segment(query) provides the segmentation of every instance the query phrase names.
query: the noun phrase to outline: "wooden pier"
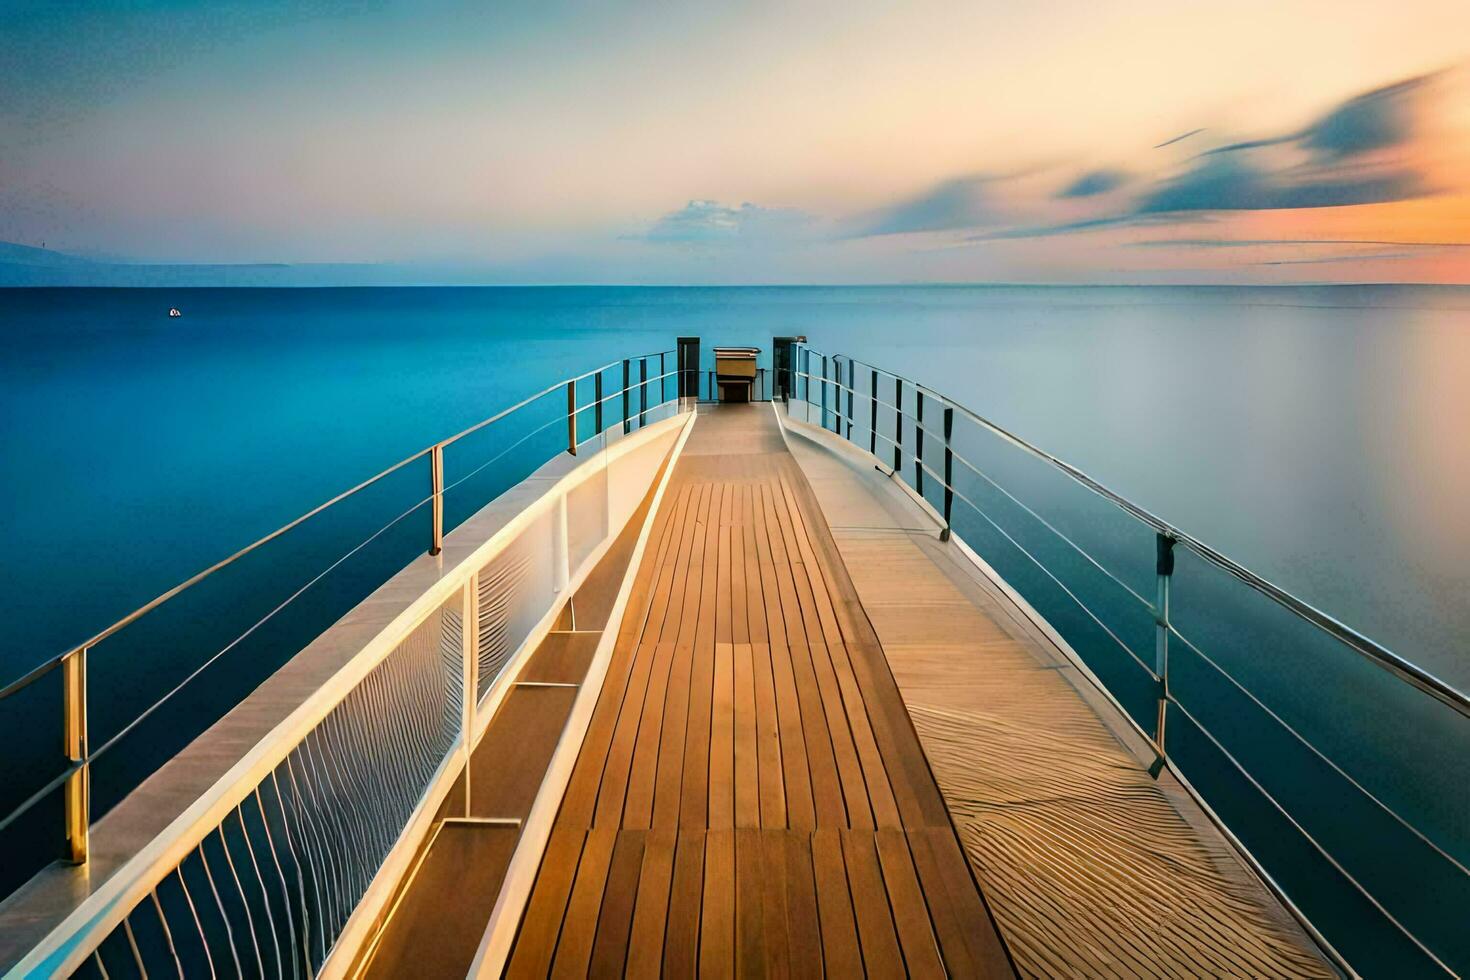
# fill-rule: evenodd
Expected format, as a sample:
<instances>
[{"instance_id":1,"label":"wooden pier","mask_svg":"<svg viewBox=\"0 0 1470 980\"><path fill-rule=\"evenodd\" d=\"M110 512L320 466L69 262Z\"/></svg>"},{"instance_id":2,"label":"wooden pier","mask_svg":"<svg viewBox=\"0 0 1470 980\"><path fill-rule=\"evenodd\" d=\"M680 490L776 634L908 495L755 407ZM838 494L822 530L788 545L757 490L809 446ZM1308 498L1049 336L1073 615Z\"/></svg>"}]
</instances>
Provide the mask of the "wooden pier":
<instances>
[{"instance_id":1,"label":"wooden pier","mask_svg":"<svg viewBox=\"0 0 1470 980\"><path fill-rule=\"evenodd\" d=\"M1332 976L1319 953L1180 789L1154 779L1106 705L995 583L953 561L922 513L865 460L781 427L769 404L702 409L657 508L602 685L525 902L512 913L506 976L1189 976ZM572 604L572 611L531 660L474 756L468 823L460 790L446 803L439 831L361 967L374 974L462 975L478 947L527 816L627 564L633 525Z\"/></svg>"},{"instance_id":2,"label":"wooden pier","mask_svg":"<svg viewBox=\"0 0 1470 980\"><path fill-rule=\"evenodd\" d=\"M664 498L617 649L550 839L509 963L508 976L829 974L1009 976L1012 972L886 664L805 481L787 451L769 406L753 405L707 412L696 424Z\"/></svg>"}]
</instances>

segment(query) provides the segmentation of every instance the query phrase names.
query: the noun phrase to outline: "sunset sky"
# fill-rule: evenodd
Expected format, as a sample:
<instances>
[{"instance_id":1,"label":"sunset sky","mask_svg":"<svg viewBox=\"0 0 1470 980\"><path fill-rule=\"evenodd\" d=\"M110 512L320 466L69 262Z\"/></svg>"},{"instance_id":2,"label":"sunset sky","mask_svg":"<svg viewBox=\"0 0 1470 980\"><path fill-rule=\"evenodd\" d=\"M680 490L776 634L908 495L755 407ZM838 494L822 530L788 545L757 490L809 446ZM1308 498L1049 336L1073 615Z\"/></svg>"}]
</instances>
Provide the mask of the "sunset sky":
<instances>
[{"instance_id":1,"label":"sunset sky","mask_svg":"<svg viewBox=\"0 0 1470 980\"><path fill-rule=\"evenodd\" d=\"M99 260L154 263L365 263L412 270L410 279L502 282L1241 282L1364 281L1470 282L1470 4L1463 0L1076 0L1028 3L870 2L675 4L163 0L95 5L0 0L0 240Z\"/></svg>"}]
</instances>

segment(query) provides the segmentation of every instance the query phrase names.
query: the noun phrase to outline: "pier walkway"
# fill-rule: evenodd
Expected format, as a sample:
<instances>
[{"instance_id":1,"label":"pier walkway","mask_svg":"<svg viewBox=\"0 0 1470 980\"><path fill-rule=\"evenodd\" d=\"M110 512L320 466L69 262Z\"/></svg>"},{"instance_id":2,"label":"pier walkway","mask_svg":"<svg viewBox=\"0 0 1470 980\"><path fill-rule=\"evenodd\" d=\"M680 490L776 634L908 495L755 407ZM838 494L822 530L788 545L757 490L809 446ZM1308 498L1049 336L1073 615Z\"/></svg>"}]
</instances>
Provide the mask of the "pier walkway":
<instances>
[{"instance_id":1,"label":"pier walkway","mask_svg":"<svg viewBox=\"0 0 1470 980\"><path fill-rule=\"evenodd\" d=\"M522 906L492 914L542 778L581 688L654 493L537 651L474 756L469 804L458 787L396 909L354 973L462 976L490 929L505 931L505 976L1170 976L1332 977L1316 948L1168 773L1150 777L1148 751L1000 583L940 541L931 517L857 450L807 425L780 422L771 405L703 406L657 506L600 687L540 857L526 867Z\"/></svg>"},{"instance_id":2,"label":"pier walkway","mask_svg":"<svg viewBox=\"0 0 1470 980\"><path fill-rule=\"evenodd\" d=\"M968 855L1020 975L1034 977L1334 977L1317 949L1168 770L1151 777L1152 750L1004 587L938 538L936 522L859 450L817 428L788 422L790 449L818 500L865 614L871 620Z\"/></svg>"},{"instance_id":3,"label":"pier walkway","mask_svg":"<svg viewBox=\"0 0 1470 980\"><path fill-rule=\"evenodd\" d=\"M610 668L553 828L508 965L508 976L741 975L1010 976L1012 971L893 680L806 481L790 456L769 405L723 406L700 416L666 490Z\"/></svg>"}]
</instances>

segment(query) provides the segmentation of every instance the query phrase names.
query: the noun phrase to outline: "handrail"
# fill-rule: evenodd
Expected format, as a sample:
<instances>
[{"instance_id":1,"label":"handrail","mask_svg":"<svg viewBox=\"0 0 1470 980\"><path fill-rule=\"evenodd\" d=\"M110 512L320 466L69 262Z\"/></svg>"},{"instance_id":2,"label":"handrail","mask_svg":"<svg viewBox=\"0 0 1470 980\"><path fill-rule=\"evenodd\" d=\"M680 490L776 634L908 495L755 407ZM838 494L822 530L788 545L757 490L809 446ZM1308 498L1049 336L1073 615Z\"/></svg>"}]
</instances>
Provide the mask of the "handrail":
<instances>
[{"instance_id":1,"label":"handrail","mask_svg":"<svg viewBox=\"0 0 1470 980\"><path fill-rule=\"evenodd\" d=\"M594 435L607 431L601 408L607 402L638 389L638 424L642 427L647 411L670 403L663 397L665 381L678 372L666 370L665 358L678 352L670 349L617 360L549 385L474 425L425 447L320 504L291 521L180 582L82 642L46 660L0 688L0 702L29 687L60 666L63 670L63 721L67 764L63 771L0 818L0 832L59 787L64 787L67 836L73 864L86 861L87 828L90 822L90 762L107 751L220 658L327 575L389 529L430 502L434 508L430 555L438 554L443 532L443 503L445 495L536 434L560 423L567 427L569 452L575 455L578 442L578 415L589 409L597 409ZM86 660L94 647L204 580L282 536L349 497L426 457L430 460L432 492L352 548L190 672L168 692L141 711L98 747L89 750L87 728ZM562 390L567 391L566 415L558 415L446 487L444 482L443 449L539 400ZM602 398L602 374L622 364L625 387ZM577 406L576 384L594 376L597 380L594 402ZM659 386L659 400L650 407L647 396L649 384ZM644 365L637 380L630 378L627 368L636 361ZM648 378L647 361L659 358L659 374ZM624 433L632 420L623 418Z\"/></svg>"},{"instance_id":2,"label":"handrail","mask_svg":"<svg viewBox=\"0 0 1470 980\"><path fill-rule=\"evenodd\" d=\"M927 393L971 420L1033 456L1050 464L1095 494L1109 501L1155 531L1181 544L1303 620L1332 636L1354 651L1464 715L1470 718L1470 695L1249 569L1112 490L1083 471L931 388L865 361L843 354L825 355L813 348L805 347L815 355L847 360L901 381ZM795 371L800 376L851 391L835 379L827 379Z\"/></svg>"},{"instance_id":3,"label":"handrail","mask_svg":"<svg viewBox=\"0 0 1470 980\"><path fill-rule=\"evenodd\" d=\"M1462 873L1470 876L1470 867L1439 845L1364 786L1207 654L1196 644L1183 635L1171 621L1167 626L1169 633L1188 646L1194 653L1325 764L1424 844ZM1086 604L1023 545L994 521L978 504L957 488L945 482L943 475L920 459L916 463L940 485L951 491L1031 561L1105 632L1156 682L1160 679ZM977 475L1015 503L1084 558L1154 612L1154 607L1104 568L1082 548L955 451L953 457L962 461ZM893 446L899 443L880 431L876 436ZM798 372L802 376L820 381L820 377ZM878 399L878 403L898 410L896 406ZM922 431L926 431L911 419L911 424ZM853 391L839 383L840 390ZM1147 739L1148 735L1139 728L1139 733ZM1171 695L1171 703L1181 703Z\"/></svg>"},{"instance_id":4,"label":"handrail","mask_svg":"<svg viewBox=\"0 0 1470 980\"><path fill-rule=\"evenodd\" d=\"M667 350L610 362L598 368L573 377L563 379L525 398L513 405L451 436L426 447L353 486L176 585L84 641L44 661L17 679L0 688L0 701L29 685L59 665L67 658L99 643L199 582L279 537L332 506L410 464L471 434L552 393L621 364L623 360L634 361L676 352ZM676 372L666 372L658 377L648 379L649 384L667 377Z\"/></svg>"},{"instance_id":5,"label":"handrail","mask_svg":"<svg viewBox=\"0 0 1470 980\"><path fill-rule=\"evenodd\" d=\"M598 476L640 489L666 472L664 456L650 457L643 450L682 426L678 396L661 396L647 409L665 413L629 439L613 441L579 466L550 472L519 510L464 529L457 559L436 573L422 567L401 570L412 589L399 589L367 637L349 627L352 655L332 662L328 675L278 719L256 727L238 754L147 846L44 922L45 932L16 965L17 974L69 975L85 961L107 976L105 957L136 966L139 974L180 964L173 941L182 928L213 963L244 962L253 948L261 971L273 958L280 974L289 959L295 974L334 975L333 957L346 959L373 927L456 782L454 774L489 730L495 711L538 642L552 629L564 603L595 569L639 506L626 492L615 500L611 481L595 498L578 493ZM509 624L505 610L480 606L485 587L495 590L523 588L537 620L511 626L509 656L487 668L483 623L497 618ZM533 583L506 584L496 571L527 548L551 548L551 564L564 569ZM577 506L604 519L575 539L556 529ZM138 915L165 932L164 944L140 945L132 936ZM206 929L195 916L215 907L223 919L222 935ZM181 888L165 894L162 883L171 877Z\"/></svg>"},{"instance_id":6,"label":"handrail","mask_svg":"<svg viewBox=\"0 0 1470 980\"><path fill-rule=\"evenodd\" d=\"M1172 772L1334 964L1348 976L1359 975L1312 923L1283 888L1193 786L1166 743L1166 707L1178 711L1353 890L1430 963L1447 974L1456 975L1444 956L1414 930L1421 926L1395 914L1371 877L1359 880L1346 857L1339 859L1226 745L1173 690L1169 674L1171 637L1216 673L1326 768L1456 873L1470 879L1470 866L1439 840L1366 785L1179 630L1170 615L1170 581L1174 571L1173 546L1179 542L1389 672L1397 679L1415 681L1396 668L1397 656L1130 502L1045 451L1040 450L928 387L844 355L831 356L806 347L807 359L791 367L792 377L806 379L805 395L793 385L793 398L820 412L819 427L830 428L839 437L853 440L854 398L872 405L871 417L864 420L866 449L880 459L879 470L889 471L876 446L879 439L893 448L892 472L942 525L941 540L952 539L951 502L957 497L1044 575L1155 682L1158 714L1152 735L1074 652L1088 680L1116 707L1125 723L1152 747L1158 766ZM956 410L1029 454L1046 461L1154 530L1157 544L1157 599L1150 603L1055 526L958 453L952 442L952 418ZM953 484L952 464L955 458L1145 606L1154 618L1156 667L1150 668L1047 564L992 518L987 510ZM1464 694L1422 671L1427 681L1412 686L1466 715ZM942 474L924 458L924 440L939 440L943 455ZM924 399L927 395L942 409L942 430L925 424ZM858 363L873 372L872 390L858 393L853 370ZM944 493L942 512L923 495L924 482L931 477ZM877 374L895 379L893 402L878 397ZM904 412L902 387L907 383L921 394L914 411ZM893 413L893 434L878 431L878 405ZM904 429L911 426L918 440L905 461ZM821 376L811 372L810 354L822 358ZM848 383L844 384L839 357L848 360ZM909 461L915 465L912 489L905 475ZM835 405L829 405L827 386L836 389ZM828 376L827 360L837 368L835 378ZM1058 634L1055 640L1069 650L1068 639ZM1016 592L1017 601L1026 604L1027 596ZM953 538L976 560L963 541ZM819 401L812 384L821 385Z\"/></svg>"}]
</instances>

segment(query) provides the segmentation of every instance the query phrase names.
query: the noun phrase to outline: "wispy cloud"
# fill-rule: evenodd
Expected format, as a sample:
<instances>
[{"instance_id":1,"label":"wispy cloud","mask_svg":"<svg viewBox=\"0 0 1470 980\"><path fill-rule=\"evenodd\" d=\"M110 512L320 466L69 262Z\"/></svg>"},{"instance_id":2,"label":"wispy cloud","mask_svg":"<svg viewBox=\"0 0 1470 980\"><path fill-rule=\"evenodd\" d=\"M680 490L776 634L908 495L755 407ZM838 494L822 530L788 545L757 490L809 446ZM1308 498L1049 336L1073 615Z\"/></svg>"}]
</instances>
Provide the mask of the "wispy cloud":
<instances>
[{"instance_id":1,"label":"wispy cloud","mask_svg":"<svg viewBox=\"0 0 1470 980\"><path fill-rule=\"evenodd\" d=\"M968 240L973 242L1000 241L1051 237L1082 232L1087 232L1150 221L1146 216L1124 215L1111 215L1102 217L1056 223L1014 226L968 236ZM1155 222L1162 220L1154 217Z\"/></svg>"},{"instance_id":2,"label":"wispy cloud","mask_svg":"<svg viewBox=\"0 0 1470 980\"><path fill-rule=\"evenodd\" d=\"M1256 264L1267 266L1309 265L1355 261L1400 259L1416 257L1417 253L1413 252L1379 252L1377 253L1351 253L1333 256L1272 260L1262 261Z\"/></svg>"},{"instance_id":3,"label":"wispy cloud","mask_svg":"<svg viewBox=\"0 0 1470 980\"><path fill-rule=\"evenodd\" d=\"M1137 203L1137 212L1236 211L1336 207L1406 200L1427 194L1433 189L1411 153L1398 151L1415 140L1433 75L1425 75L1374 89L1343 102L1301 130L1286 134L1235 142L1209 150L1194 159L1186 172L1160 182Z\"/></svg>"},{"instance_id":4,"label":"wispy cloud","mask_svg":"<svg viewBox=\"0 0 1470 980\"><path fill-rule=\"evenodd\" d=\"M1428 193L1428 186L1421 174L1407 167L1337 169L1332 167L1304 168L1293 166L1274 168L1259 166L1238 153L1202 157L1188 172L1157 185L1137 204L1138 213L1164 212L1264 210L1335 207L1405 200Z\"/></svg>"},{"instance_id":5,"label":"wispy cloud","mask_svg":"<svg viewBox=\"0 0 1470 980\"><path fill-rule=\"evenodd\" d=\"M1157 149L1166 147L1182 141L1206 131L1204 127L1193 129L1157 144L1155 144L1153 148Z\"/></svg>"},{"instance_id":6,"label":"wispy cloud","mask_svg":"<svg viewBox=\"0 0 1470 980\"><path fill-rule=\"evenodd\" d=\"M852 237L866 237L925 232L948 231L976 227L992 219L996 213L990 202L989 185L997 178L975 174L945 180L916 196L858 217L854 222Z\"/></svg>"},{"instance_id":7,"label":"wispy cloud","mask_svg":"<svg viewBox=\"0 0 1470 980\"><path fill-rule=\"evenodd\" d=\"M1103 168L1089 171L1081 175L1058 192L1056 196L1060 198L1085 198L1107 193L1116 189L1128 182L1129 176L1126 172L1116 169Z\"/></svg>"},{"instance_id":8,"label":"wispy cloud","mask_svg":"<svg viewBox=\"0 0 1470 980\"><path fill-rule=\"evenodd\" d=\"M1280 246L1328 246L1349 245L1396 246L1437 249L1450 248L1470 248L1470 242L1418 241L1408 241L1376 239L1323 238L1227 239L1175 238L1144 240L1126 243L1130 247L1198 248L1202 249Z\"/></svg>"},{"instance_id":9,"label":"wispy cloud","mask_svg":"<svg viewBox=\"0 0 1470 980\"><path fill-rule=\"evenodd\" d=\"M728 206L712 200L691 200L683 207L662 216L643 233L631 236L652 243L671 244L724 245L769 243L800 238L814 221L813 216L796 208L766 207L748 202L735 206Z\"/></svg>"}]
</instances>

